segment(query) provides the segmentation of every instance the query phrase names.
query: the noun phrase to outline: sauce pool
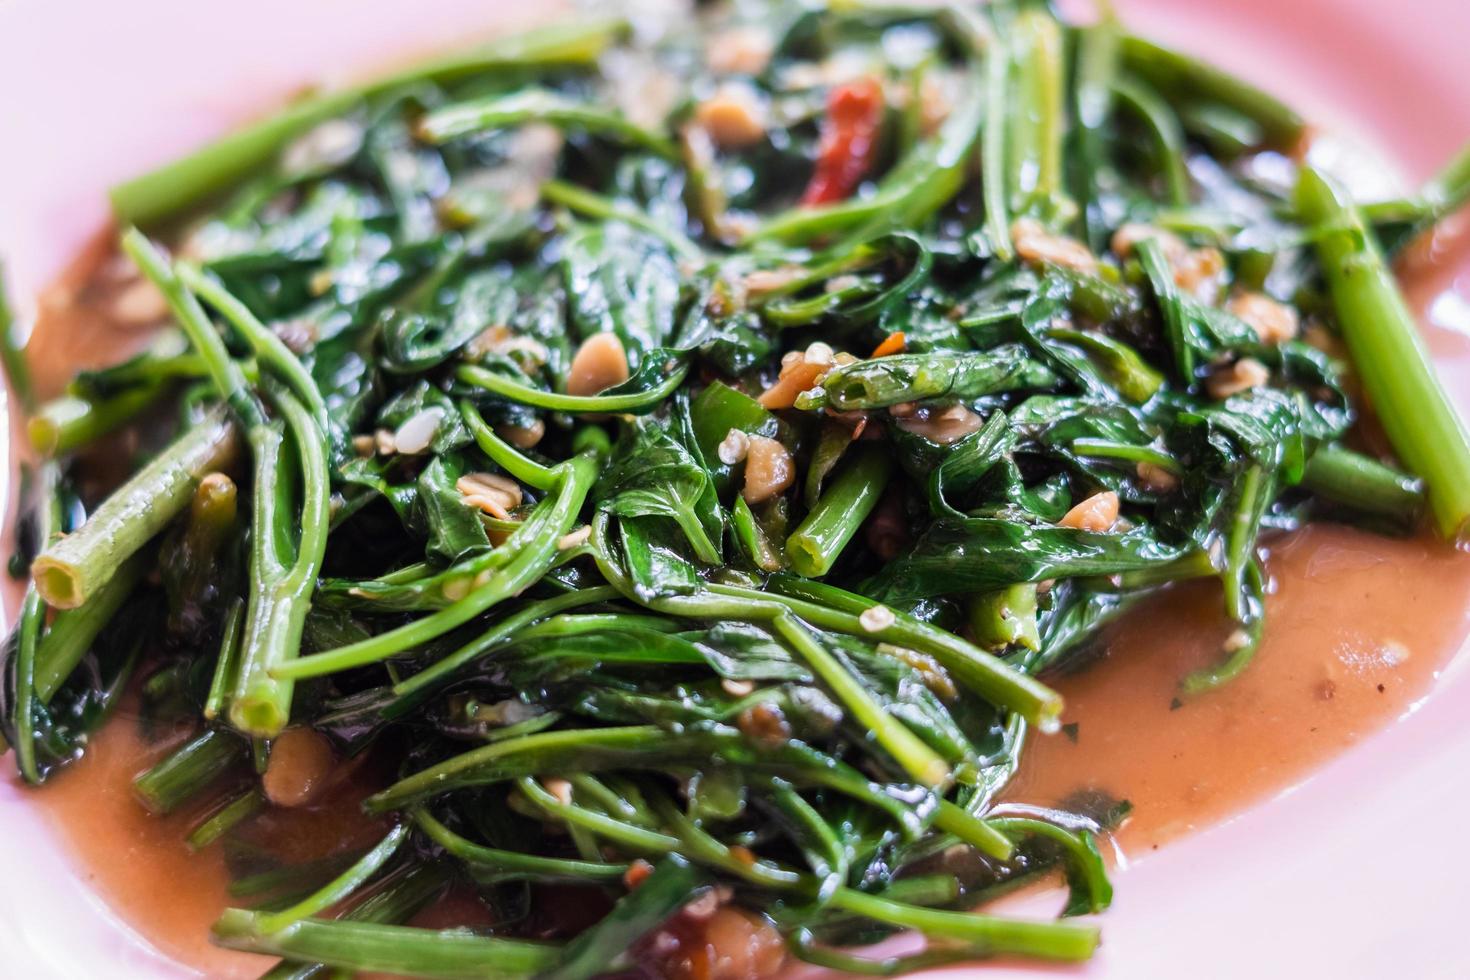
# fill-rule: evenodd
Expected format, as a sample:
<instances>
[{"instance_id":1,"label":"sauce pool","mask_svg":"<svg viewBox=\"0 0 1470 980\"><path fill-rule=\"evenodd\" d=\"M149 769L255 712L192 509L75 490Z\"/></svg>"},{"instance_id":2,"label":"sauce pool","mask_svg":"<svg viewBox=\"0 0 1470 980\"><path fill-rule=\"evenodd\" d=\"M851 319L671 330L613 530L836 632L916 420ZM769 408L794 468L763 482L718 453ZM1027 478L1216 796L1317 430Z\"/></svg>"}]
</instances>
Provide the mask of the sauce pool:
<instances>
[{"instance_id":1,"label":"sauce pool","mask_svg":"<svg viewBox=\"0 0 1470 980\"><path fill-rule=\"evenodd\" d=\"M1216 692L1182 699L1177 692L1181 676L1218 658L1229 627L1222 619L1218 584L1202 581L1166 591L1132 612L1100 640L1101 657L1073 675L1052 679L1066 699L1063 734L1031 739L1008 798L1031 803L1058 804L1078 790L1094 789L1131 802L1132 812L1115 837L1125 854L1146 851L1184 833L1208 826L1300 781L1314 768L1413 709L1470 628L1470 562L1464 554L1429 538L1386 539L1342 526L1316 524L1275 542L1267 566L1277 588L1268 598L1265 638L1255 659L1241 676Z\"/></svg>"}]
</instances>

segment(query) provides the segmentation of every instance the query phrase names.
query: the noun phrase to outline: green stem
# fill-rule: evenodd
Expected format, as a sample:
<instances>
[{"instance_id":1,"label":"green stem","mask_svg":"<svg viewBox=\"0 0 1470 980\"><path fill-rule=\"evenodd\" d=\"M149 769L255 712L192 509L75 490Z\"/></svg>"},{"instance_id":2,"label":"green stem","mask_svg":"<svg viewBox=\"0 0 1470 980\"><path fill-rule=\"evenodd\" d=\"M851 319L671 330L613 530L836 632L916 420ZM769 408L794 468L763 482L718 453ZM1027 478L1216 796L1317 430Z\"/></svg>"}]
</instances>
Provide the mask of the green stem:
<instances>
[{"instance_id":1,"label":"green stem","mask_svg":"<svg viewBox=\"0 0 1470 980\"><path fill-rule=\"evenodd\" d=\"M976 595L969 602L969 621L976 643L986 650L1001 651L1017 643L1032 652L1040 649L1040 639L1037 621L1037 589L1034 583L1018 583L1009 587Z\"/></svg>"},{"instance_id":2,"label":"green stem","mask_svg":"<svg viewBox=\"0 0 1470 980\"><path fill-rule=\"evenodd\" d=\"M899 612L892 626L873 633L866 632L857 618L872 602L828 585L777 575L767 585L780 594L763 593L726 586L711 586L714 591L749 597L756 596L783 604L804 621L825 629L833 629L929 654L965 686L998 707L1017 713L1045 733L1057 731L1063 699L1050 688L958 637Z\"/></svg>"},{"instance_id":3,"label":"green stem","mask_svg":"<svg viewBox=\"0 0 1470 980\"><path fill-rule=\"evenodd\" d=\"M145 277L162 293L175 318L195 349L203 359L216 389L247 432L265 423L264 413L239 363L232 359L222 337L193 293L182 282L162 251L136 228L128 228L121 237L122 250L131 257Z\"/></svg>"},{"instance_id":4,"label":"green stem","mask_svg":"<svg viewBox=\"0 0 1470 980\"><path fill-rule=\"evenodd\" d=\"M428 142L439 144L460 136L536 122L584 131L619 141L631 147L645 149L673 161L679 160L678 148L667 137L639 127L620 114L592 105L574 101L549 90L535 88L443 106L428 113L418 124L417 135Z\"/></svg>"},{"instance_id":5,"label":"green stem","mask_svg":"<svg viewBox=\"0 0 1470 980\"><path fill-rule=\"evenodd\" d=\"M1226 537L1225 566L1222 572L1227 613L1237 622L1244 623L1250 619L1248 600L1244 591L1246 570L1253 561L1253 554L1261 518L1271 499L1271 480L1259 465L1252 465L1245 471L1238 498L1235 502L1235 513Z\"/></svg>"},{"instance_id":6,"label":"green stem","mask_svg":"<svg viewBox=\"0 0 1470 980\"><path fill-rule=\"evenodd\" d=\"M859 446L854 453L854 458L842 468L804 520L787 540L785 549L792 566L798 573L808 577L821 577L827 573L879 501L891 475L892 462L889 450L881 446Z\"/></svg>"},{"instance_id":7,"label":"green stem","mask_svg":"<svg viewBox=\"0 0 1470 980\"><path fill-rule=\"evenodd\" d=\"M34 678L36 696L42 704L48 704L91 648L94 641L132 594L148 565L143 555L134 555L122 564L108 581L82 606L58 612L45 636L41 639L36 653Z\"/></svg>"},{"instance_id":8,"label":"green stem","mask_svg":"<svg viewBox=\"0 0 1470 980\"><path fill-rule=\"evenodd\" d=\"M951 777L949 764L901 722L891 716L864 685L829 652L818 638L793 615L785 613L775 617L773 625L851 714L890 755L920 784L932 787L944 785Z\"/></svg>"},{"instance_id":9,"label":"green stem","mask_svg":"<svg viewBox=\"0 0 1470 980\"><path fill-rule=\"evenodd\" d=\"M191 263L180 262L176 266L177 277L186 287L219 312L229 322L254 353L260 364L273 370L309 410L323 432L328 431L328 411L322 395L311 375L296 356L277 335L263 324L246 305L236 298L214 277L203 272Z\"/></svg>"},{"instance_id":10,"label":"green stem","mask_svg":"<svg viewBox=\"0 0 1470 980\"><path fill-rule=\"evenodd\" d=\"M1318 449L1307 463L1301 485L1321 497L1355 509L1410 524L1422 511L1425 497L1422 482L1365 455L1340 447L1329 446Z\"/></svg>"},{"instance_id":11,"label":"green stem","mask_svg":"<svg viewBox=\"0 0 1470 980\"><path fill-rule=\"evenodd\" d=\"M627 30L625 20L593 17L498 40L488 45L432 60L366 84L339 91L314 94L261 121L237 131L177 161L115 187L110 193L114 212L120 222L151 226L180 214L233 185L270 160L290 140L321 121L344 112L371 96L423 80L446 80L487 72L511 74L529 69L590 65Z\"/></svg>"},{"instance_id":12,"label":"green stem","mask_svg":"<svg viewBox=\"0 0 1470 980\"><path fill-rule=\"evenodd\" d=\"M1297 189L1297 205L1305 220L1318 227L1317 246L1340 326L1357 371L1394 449L1410 471L1425 479L1429 506L1442 537L1461 541L1470 522L1470 432L1433 369L1430 353L1374 239L1344 191L1310 166L1301 171Z\"/></svg>"},{"instance_id":13,"label":"green stem","mask_svg":"<svg viewBox=\"0 0 1470 980\"><path fill-rule=\"evenodd\" d=\"M15 749L18 767L25 780L34 785L40 783L42 777L37 761L35 745L36 727L34 717L36 695L34 675L38 641L45 615L45 606L39 593L33 587L27 590L20 612L18 645L15 661L15 703L14 707Z\"/></svg>"},{"instance_id":14,"label":"green stem","mask_svg":"<svg viewBox=\"0 0 1470 980\"><path fill-rule=\"evenodd\" d=\"M572 413L646 413L661 405L682 383L688 371L687 365L681 364L654 387L644 391L618 395L575 396L550 392L524 384L476 365L462 365L455 371L458 380L514 402L548 410Z\"/></svg>"},{"instance_id":15,"label":"green stem","mask_svg":"<svg viewBox=\"0 0 1470 980\"><path fill-rule=\"evenodd\" d=\"M1232 636L1233 646L1227 647L1227 654L1222 661L1191 672L1180 683L1180 692L1187 696L1202 694L1219 688L1239 677L1253 660L1263 637L1265 621L1264 609L1258 607L1240 628ZM1258 605L1265 587L1264 574L1259 562L1252 561L1246 572L1248 583L1253 591L1251 602Z\"/></svg>"},{"instance_id":16,"label":"green stem","mask_svg":"<svg viewBox=\"0 0 1470 980\"><path fill-rule=\"evenodd\" d=\"M472 877L481 884L497 884L514 881L596 883L616 884L628 869L627 863L612 863L555 858L489 847L474 843L455 833L423 809L417 807L410 814L416 825L433 841L443 847L448 854L466 864Z\"/></svg>"},{"instance_id":17,"label":"green stem","mask_svg":"<svg viewBox=\"0 0 1470 980\"><path fill-rule=\"evenodd\" d=\"M683 233L669 226L626 201L609 198L565 181L554 179L544 183L541 189L542 197L549 202L561 205L576 213L606 221L620 221L646 232L664 241L679 258L701 263L705 258L702 250Z\"/></svg>"},{"instance_id":18,"label":"green stem","mask_svg":"<svg viewBox=\"0 0 1470 980\"><path fill-rule=\"evenodd\" d=\"M497 623L488 631L424 670L396 684L393 689L395 694L401 697L409 697L445 682L457 671L506 642L537 621L579 606L611 601L618 598L617 590L604 586L586 589L530 604Z\"/></svg>"},{"instance_id":19,"label":"green stem","mask_svg":"<svg viewBox=\"0 0 1470 980\"><path fill-rule=\"evenodd\" d=\"M404 922L442 896L449 883L449 877L441 863L417 864L390 878L385 885L344 913L340 919L356 922L390 924ZM262 976L260 980L314 980L327 977L330 967L322 963L305 963L285 960ZM342 980L338 971L331 971L331 977Z\"/></svg>"},{"instance_id":20,"label":"green stem","mask_svg":"<svg viewBox=\"0 0 1470 980\"><path fill-rule=\"evenodd\" d=\"M642 827L572 803L563 803L529 775L516 778L517 789L529 803L548 816L566 824L569 829L577 828L607 839L622 849L635 854L661 855L676 852L681 842L677 837Z\"/></svg>"},{"instance_id":21,"label":"green stem","mask_svg":"<svg viewBox=\"0 0 1470 980\"><path fill-rule=\"evenodd\" d=\"M1001 45L995 44L986 59L986 120L981 139L982 190L985 215L984 223L985 233L997 258L1008 263L1015 256L1010 231L1007 165L1008 149L1006 120L1011 63L1009 55Z\"/></svg>"},{"instance_id":22,"label":"green stem","mask_svg":"<svg viewBox=\"0 0 1470 980\"><path fill-rule=\"evenodd\" d=\"M259 926L264 914L228 908L213 926L213 940L226 948L295 960L319 962L346 970L406 975L436 980L494 980L531 977L555 965L560 949L552 944L484 936L462 929L437 930L348 920L328 921L305 918L271 934Z\"/></svg>"},{"instance_id":23,"label":"green stem","mask_svg":"<svg viewBox=\"0 0 1470 980\"><path fill-rule=\"evenodd\" d=\"M1122 59L1126 69L1148 81L1164 98L1177 107L1203 103L1212 103L1224 106L1246 116L1258 125L1267 143L1278 148L1290 148L1300 139L1307 126L1302 117L1277 99L1221 70L1189 56L1135 36L1127 36L1122 39Z\"/></svg>"},{"instance_id":24,"label":"green stem","mask_svg":"<svg viewBox=\"0 0 1470 980\"><path fill-rule=\"evenodd\" d=\"M32 570L37 589L51 606L61 609L73 609L88 601L126 561L188 506L200 478L212 471L227 468L236 454L235 428L218 412L213 412L202 422L190 428L100 505L80 528L46 548L35 560Z\"/></svg>"},{"instance_id":25,"label":"green stem","mask_svg":"<svg viewBox=\"0 0 1470 980\"><path fill-rule=\"evenodd\" d=\"M186 842L191 851L199 851L218 840L232 829L262 809L266 802L260 790L251 788L227 803L194 829L187 837Z\"/></svg>"},{"instance_id":26,"label":"green stem","mask_svg":"<svg viewBox=\"0 0 1470 980\"><path fill-rule=\"evenodd\" d=\"M958 838L991 858L1004 861L1012 857L1014 848L1010 841L998 828L948 800L940 800L934 823L937 828Z\"/></svg>"},{"instance_id":27,"label":"green stem","mask_svg":"<svg viewBox=\"0 0 1470 980\"><path fill-rule=\"evenodd\" d=\"M260 427L250 434L256 463L251 542L250 591L234 689L229 708L230 723L242 733L267 739L280 733L289 720L294 680L277 676L275 670L299 657L302 630L325 551L330 521L329 478L323 434L310 414L291 395L281 392L275 401L289 428L299 462L300 512L292 513L287 507L292 488L281 463L284 435L280 422ZM288 566L286 550L300 528L293 562Z\"/></svg>"},{"instance_id":28,"label":"green stem","mask_svg":"<svg viewBox=\"0 0 1470 980\"><path fill-rule=\"evenodd\" d=\"M1010 211L1015 214L1032 216L1049 225L1068 218L1070 203L1064 197L1063 144L1065 136L1064 46L1059 23L1048 11L1027 9L1016 16L1010 30L1012 69L1016 88L1008 118L1008 130Z\"/></svg>"},{"instance_id":29,"label":"green stem","mask_svg":"<svg viewBox=\"0 0 1470 980\"><path fill-rule=\"evenodd\" d=\"M339 876L325 886L303 900L285 909L256 918L256 927L263 933L276 933L294 923L323 912L349 897L378 872L397 851L410 834L410 824L394 826L382 840Z\"/></svg>"},{"instance_id":30,"label":"green stem","mask_svg":"<svg viewBox=\"0 0 1470 980\"><path fill-rule=\"evenodd\" d=\"M246 743L229 734L213 728L207 729L134 780L135 793L151 813L166 815L205 789L227 770L246 759Z\"/></svg>"},{"instance_id":31,"label":"green stem","mask_svg":"<svg viewBox=\"0 0 1470 980\"><path fill-rule=\"evenodd\" d=\"M222 713L226 706L229 692L234 688L240 648L240 642L245 612L245 602L237 597L231 604L225 618L217 661L203 708L202 714L206 721L212 721Z\"/></svg>"},{"instance_id":32,"label":"green stem","mask_svg":"<svg viewBox=\"0 0 1470 980\"><path fill-rule=\"evenodd\" d=\"M1100 182L1105 176L1109 163L1107 151L1113 112L1113 84L1118 75L1121 28L1111 2L1096 3L1097 19L1093 24L1077 29L1076 66L1073 76L1074 104L1077 132L1077 165L1073 173L1079 189L1088 241L1095 253L1104 251L1111 230L1100 205L1106 193Z\"/></svg>"},{"instance_id":33,"label":"green stem","mask_svg":"<svg viewBox=\"0 0 1470 980\"><path fill-rule=\"evenodd\" d=\"M110 397L100 398L66 395L39 406L27 422L27 434L32 447L45 457L64 455L89 444L127 423L160 400L170 389L165 383L131 388Z\"/></svg>"},{"instance_id":34,"label":"green stem","mask_svg":"<svg viewBox=\"0 0 1470 980\"><path fill-rule=\"evenodd\" d=\"M271 674L282 681L336 672L379 661L417 647L481 615L501 601L519 594L540 579L556 560L558 539L570 529L578 514L596 476L596 464L591 456L581 455L558 465L560 487L556 496L544 499L523 526L533 531L515 557L489 576L465 597L421 619L355 643L275 666Z\"/></svg>"},{"instance_id":35,"label":"green stem","mask_svg":"<svg viewBox=\"0 0 1470 980\"><path fill-rule=\"evenodd\" d=\"M9 300L6 285L5 265L0 261L0 365L22 408L28 412L34 409L36 401L27 360L16 331L17 325Z\"/></svg>"},{"instance_id":36,"label":"green stem","mask_svg":"<svg viewBox=\"0 0 1470 980\"><path fill-rule=\"evenodd\" d=\"M932 938L959 940L977 944L992 954L1015 954L1060 961L1084 961L1096 950L1100 932L1094 927L1007 919L973 913L937 910L902 904L851 889L840 889L832 899L833 907L903 928L915 929Z\"/></svg>"},{"instance_id":37,"label":"green stem","mask_svg":"<svg viewBox=\"0 0 1470 980\"><path fill-rule=\"evenodd\" d=\"M769 622L786 609L813 626L913 649L931 655L959 682L994 705L1015 712L1047 734L1058 730L1063 703L1061 696L1047 686L958 637L898 612L892 625L873 632L863 626L860 616L874 605L871 600L816 581L785 575L773 575L767 582L768 591L711 583L703 593L650 600L637 595L605 550L607 518L602 513L592 521L594 552L601 574L627 598L660 612L700 619Z\"/></svg>"},{"instance_id":38,"label":"green stem","mask_svg":"<svg viewBox=\"0 0 1470 980\"><path fill-rule=\"evenodd\" d=\"M485 421L476 407L468 401L460 402L461 416L480 449L493 461L518 481L543 491L554 488L557 477L554 469L534 462L498 436Z\"/></svg>"}]
</instances>

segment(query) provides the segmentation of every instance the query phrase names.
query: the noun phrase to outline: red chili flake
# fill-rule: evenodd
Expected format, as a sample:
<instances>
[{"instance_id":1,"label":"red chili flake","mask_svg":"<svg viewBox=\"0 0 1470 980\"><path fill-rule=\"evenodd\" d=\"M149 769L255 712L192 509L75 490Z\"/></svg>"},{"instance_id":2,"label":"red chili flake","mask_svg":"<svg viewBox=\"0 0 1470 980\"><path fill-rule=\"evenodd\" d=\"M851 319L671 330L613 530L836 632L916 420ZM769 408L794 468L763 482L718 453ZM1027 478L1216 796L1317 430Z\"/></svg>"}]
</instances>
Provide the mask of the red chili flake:
<instances>
[{"instance_id":1,"label":"red chili flake","mask_svg":"<svg viewBox=\"0 0 1470 980\"><path fill-rule=\"evenodd\" d=\"M623 878L624 886L630 890L637 888L654 870L653 865L642 859L635 859L629 866L625 872Z\"/></svg>"},{"instance_id":2,"label":"red chili flake","mask_svg":"<svg viewBox=\"0 0 1470 980\"><path fill-rule=\"evenodd\" d=\"M836 86L828 93L827 114L822 125L815 171L802 197L802 205L811 206L841 201L849 197L872 167L884 108L883 92L878 80L870 76Z\"/></svg>"}]
</instances>

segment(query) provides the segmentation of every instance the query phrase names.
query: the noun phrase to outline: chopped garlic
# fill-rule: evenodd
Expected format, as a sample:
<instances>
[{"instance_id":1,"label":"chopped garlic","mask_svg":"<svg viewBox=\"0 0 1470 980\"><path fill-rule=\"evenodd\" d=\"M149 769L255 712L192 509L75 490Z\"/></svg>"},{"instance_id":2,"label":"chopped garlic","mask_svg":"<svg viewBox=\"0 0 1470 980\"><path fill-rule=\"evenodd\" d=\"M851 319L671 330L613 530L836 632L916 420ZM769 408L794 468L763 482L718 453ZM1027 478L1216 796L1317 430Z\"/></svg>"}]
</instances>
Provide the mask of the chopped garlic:
<instances>
[{"instance_id":1,"label":"chopped garlic","mask_svg":"<svg viewBox=\"0 0 1470 980\"><path fill-rule=\"evenodd\" d=\"M864 610L859 616L859 622L863 629L870 633L877 633L887 629L894 625L896 621L896 617L892 610L883 605L875 605Z\"/></svg>"},{"instance_id":2,"label":"chopped garlic","mask_svg":"<svg viewBox=\"0 0 1470 980\"><path fill-rule=\"evenodd\" d=\"M732 466L744 460L747 454L749 446L749 437L747 433L737 428L731 428L717 448L717 456L723 464Z\"/></svg>"}]
</instances>

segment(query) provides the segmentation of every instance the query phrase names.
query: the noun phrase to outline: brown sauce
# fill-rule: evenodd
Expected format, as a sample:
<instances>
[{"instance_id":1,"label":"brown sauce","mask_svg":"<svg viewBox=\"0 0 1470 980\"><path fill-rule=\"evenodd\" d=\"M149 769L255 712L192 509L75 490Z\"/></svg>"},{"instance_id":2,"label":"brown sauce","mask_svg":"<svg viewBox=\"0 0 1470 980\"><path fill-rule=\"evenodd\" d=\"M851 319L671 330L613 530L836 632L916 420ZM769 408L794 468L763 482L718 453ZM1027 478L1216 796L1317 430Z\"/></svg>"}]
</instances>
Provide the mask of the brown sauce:
<instances>
[{"instance_id":1,"label":"brown sauce","mask_svg":"<svg viewBox=\"0 0 1470 980\"><path fill-rule=\"evenodd\" d=\"M1277 589L1268 599L1266 637L1251 668L1221 691L1179 699L1179 678L1216 658L1228 629L1221 615L1219 585L1205 581L1166 591L1127 617L1101 641L1102 657L1076 674L1054 680L1066 698L1065 733L1031 739L1009 798L1054 805L1080 789L1096 789L1129 801L1134 809L1116 838L1126 854L1142 852L1186 832L1208 826L1301 781L1312 769L1404 714L1427 693L1438 670L1463 642L1470 619L1470 559L1428 538L1389 540L1341 526L1311 525L1272 546L1268 567Z\"/></svg>"},{"instance_id":2,"label":"brown sauce","mask_svg":"<svg viewBox=\"0 0 1470 980\"><path fill-rule=\"evenodd\" d=\"M33 795L75 857L80 872L115 912L161 952L210 977L243 979L260 975L269 959L213 947L208 941L210 926L228 902L229 878L221 849L216 845L194 854L184 843L196 816L186 811L159 818L146 811L133 794L132 778L165 753L147 743L129 718L119 714L92 739L83 758Z\"/></svg>"},{"instance_id":3,"label":"brown sauce","mask_svg":"<svg viewBox=\"0 0 1470 980\"><path fill-rule=\"evenodd\" d=\"M230 875L222 847L217 843L193 852L185 842L189 832L209 814L191 806L161 817L146 811L133 791L133 778L178 746L187 732L156 740L145 739L133 706L126 703L91 741L82 760L55 776L34 797L76 856L85 876L110 907L160 951L212 978L254 978L270 965L268 958L216 948L208 943L210 927L223 908L247 901L229 896ZM366 848L382 837L386 824L363 815L359 800L382 784L370 767L351 764L339 767L321 804L296 808L268 808L253 819L243 836L285 864L298 864ZM457 905L448 906L458 919Z\"/></svg>"},{"instance_id":4,"label":"brown sauce","mask_svg":"<svg viewBox=\"0 0 1470 980\"><path fill-rule=\"evenodd\" d=\"M1137 856L1179 835L1220 821L1301 781L1317 766L1411 711L1470 631L1470 557L1426 537L1398 541L1324 523L1274 541L1268 566L1276 589L1269 602L1266 641L1247 674L1221 691L1176 703L1177 683L1184 674L1216 657L1226 632L1217 586L1204 582L1169 590L1124 620L1101 641L1102 655L1086 670L1053 681L1066 697L1069 734L1033 738L1010 799L1056 804L1079 789L1096 788L1132 802L1132 815L1117 837L1124 852ZM143 740L133 719L122 711L90 744L85 758L34 794L87 880L114 910L155 947L189 969L218 978L257 977L267 963L264 958L217 949L208 942L210 924L229 902L226 864L218 844L193 854L183 841L199 814L152 817L133 796L131 779L166 751ZM113 360L146 339L143 332L112 325L105 312L108 291L89 291L90 272L110 254L101 246L90 250L41 303L33 369L42 391L55 391L79 367ZM262 829L299 859L362 845L382 830L356 814L356 797L265 821ZM1429 339L1455 393L1470 390L1470 334L1433 328ZM459 894L420 918L424 925L486 924L482 905ZM1421 309L1444 290L1444 280L1426 274L1409 293Z\"/></svg>"}]
</instances>

